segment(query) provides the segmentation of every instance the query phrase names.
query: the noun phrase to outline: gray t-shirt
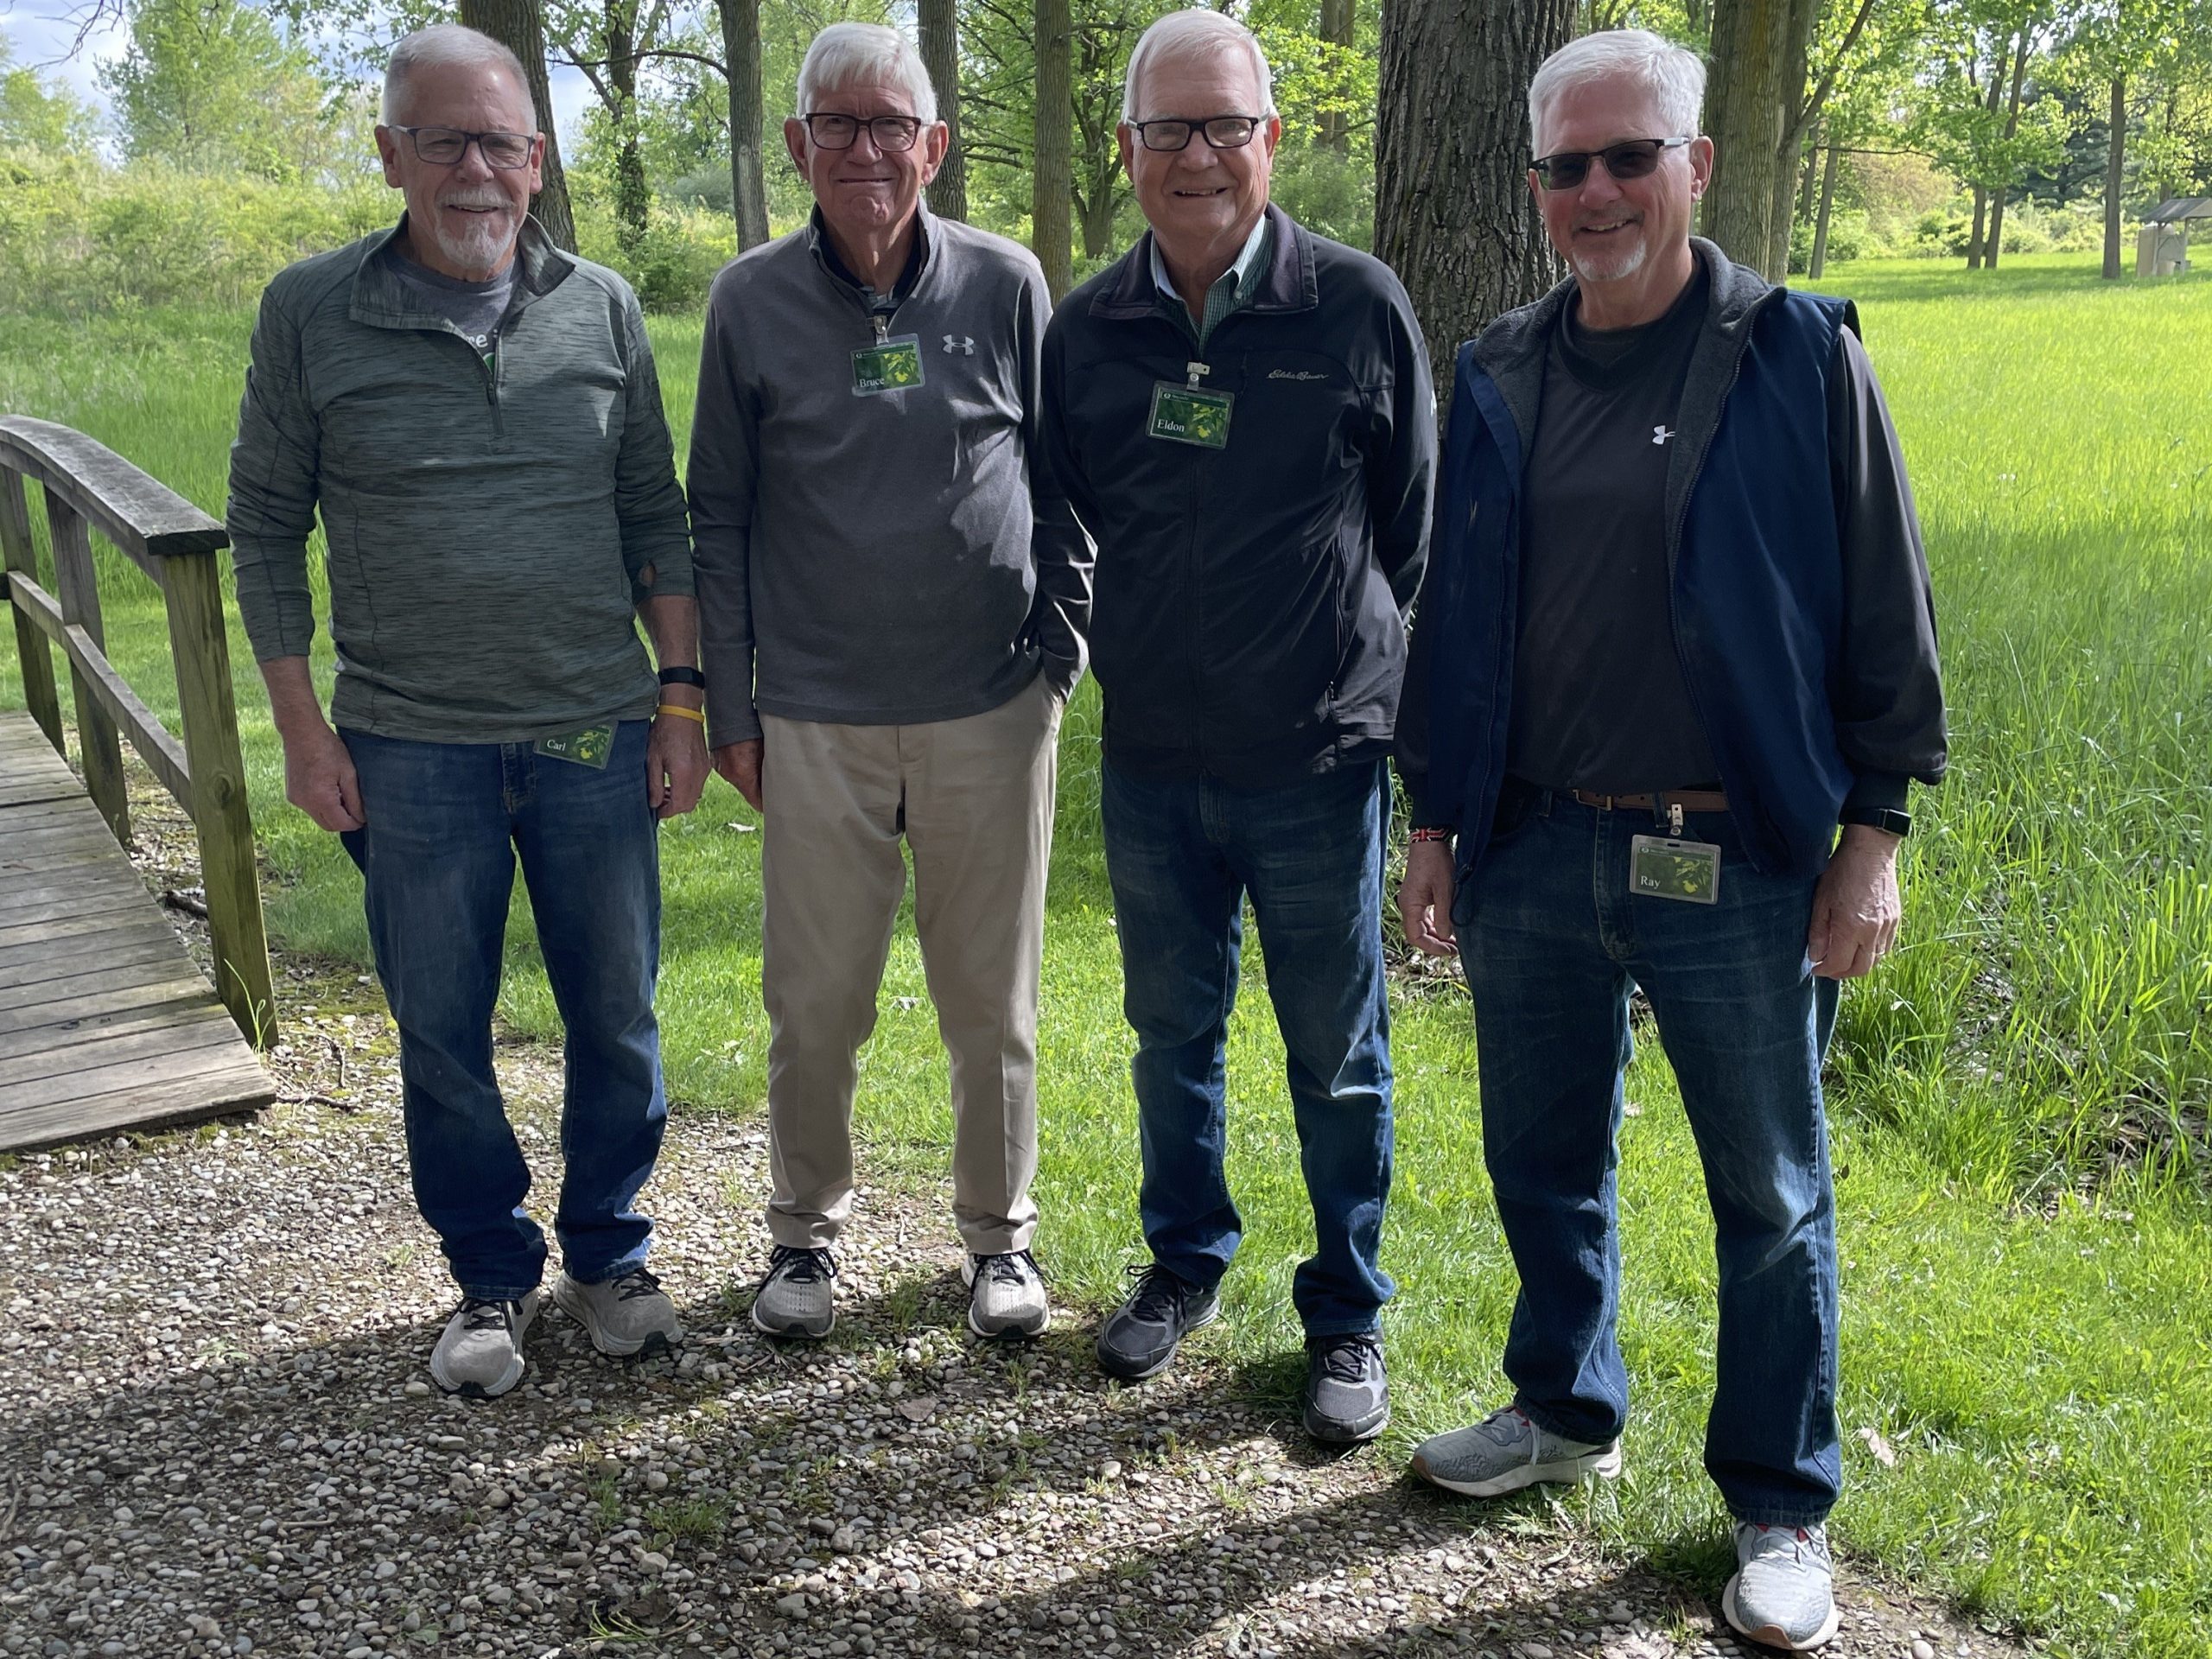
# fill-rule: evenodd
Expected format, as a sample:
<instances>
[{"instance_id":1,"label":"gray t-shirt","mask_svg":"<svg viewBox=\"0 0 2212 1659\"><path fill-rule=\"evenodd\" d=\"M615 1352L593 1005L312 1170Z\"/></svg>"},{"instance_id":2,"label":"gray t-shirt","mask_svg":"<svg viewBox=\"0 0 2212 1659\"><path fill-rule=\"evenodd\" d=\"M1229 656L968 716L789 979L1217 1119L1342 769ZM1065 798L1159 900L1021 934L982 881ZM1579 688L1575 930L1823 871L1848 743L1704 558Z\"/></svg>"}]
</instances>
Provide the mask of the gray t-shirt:
<instances>
[{"instance_id":1,"label":"gray t-shirt","mask_svg":"<svg viewBox=\"0 0 2212 1659\"><path fill-rule=\"evenodd\" d=\"M411 296L433 312L448 321L481 352L489 353L495 346L497 331L511 304L519 262L512 258L504 270L486 281L467 281L441 275L391 250L389 254L392 267Z\"/></svg>"},{"instance_id":2,"label":"gray t-shirt","mask_svg":"<svg viewBox=\"0 0 2212 1659\"><path fill-rule=\"evenodd\" d=\"M1507 766L1512 775L1543 787L1623 794L1713 786L1719 771L1685 682L1673 629L1664 503L1674 429L1685 378L1707 305L1709 282L1702 268L1667 315L1639 328L1599 332L1581 327L1570 303L1547 350L1536 433L1525 474L1518 621Z\"/></svg>"}]
</instances>

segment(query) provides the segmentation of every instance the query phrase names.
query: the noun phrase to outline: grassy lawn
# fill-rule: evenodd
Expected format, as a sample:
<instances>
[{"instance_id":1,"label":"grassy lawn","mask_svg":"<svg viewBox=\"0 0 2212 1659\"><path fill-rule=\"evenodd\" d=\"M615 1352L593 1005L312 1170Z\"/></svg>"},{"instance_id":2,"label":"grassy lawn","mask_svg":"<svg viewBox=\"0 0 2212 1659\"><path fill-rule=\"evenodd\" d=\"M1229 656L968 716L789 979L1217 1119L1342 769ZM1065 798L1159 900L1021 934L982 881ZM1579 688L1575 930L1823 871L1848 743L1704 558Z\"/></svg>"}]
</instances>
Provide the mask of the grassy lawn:
<instances>
[{"instance_id":1,"label":"grassy lawn","mask_svg":"<svg viewBox=\"0 0 2212 1659\"><path fill-rule=\"evenodd\" d=\"M2101 285L2090 259L2014 259L1986 276L1915 261L1840 267L1828 288L1855 295L1913 467L1936 579L1955 740L1951 781L1916 803L1904 948L1846 1000L1834 1086L1846 1298L1843 1414L1850 1490L1834 1527L1854 1560L2051 1637L2059 1652L2212 1651L2212 1313L2206 1111L2212 1096L2212 895L2205 856L2212 728L2212 451L2201 365L2212 357L2212 280ZM1633 1072L1622 1185L1628 1277L1623 1335L1640 1398L1625 1481L1558 1506L1529 1499L1489 1524L1561 1526L1698 1579L1720 1571L1724 1518L1697 1465L1712 1362L1713 1257L1694 1151L1656 1041ZM1395 1008L1401 1161L1386 1249L1403 1294L1388 1317L1398 1415L1386 1457L1496 1402L1512 1280L1482 1170L1471 1027L1462 997L1408 990ZM1064 1294L1103 1305L1136 1254L1135 1134L1116 956L1096 827L1096 702L1087 687L1067 722L1044 992L1042 1247ZM73 325L0 318L0 406L81 427L218 513L250 317L168 311ZM664 1025L672 1089L689 1109L753 1110L762 1096L766 1028L759 1004L757 839L734 793L715 783L699 814L667 830ZM1253 1389L1288 1400L1300 1375L1288 1282L1309 1234L1278 1046L1255 960L1232 1038L1233 1178L1249 1228L1213 1348L1238 1362ZM357 883L334 843L282 804L280 760L243 639L233 634L241 708L275 930L295 948L364 958ZM901 928L865 1066L861 1118L879 1178L936 1179L950 1138L943 1067L911 930ZM158 610L141 578L109 556L110 646L149 702L174 714ZM525 1029L555 1028L519 905L505 1007ZM697 323L654 324L677 430L686 429ZM0 653L0 705L20 702L11 653Z\"/></svg>"}]
</instances>

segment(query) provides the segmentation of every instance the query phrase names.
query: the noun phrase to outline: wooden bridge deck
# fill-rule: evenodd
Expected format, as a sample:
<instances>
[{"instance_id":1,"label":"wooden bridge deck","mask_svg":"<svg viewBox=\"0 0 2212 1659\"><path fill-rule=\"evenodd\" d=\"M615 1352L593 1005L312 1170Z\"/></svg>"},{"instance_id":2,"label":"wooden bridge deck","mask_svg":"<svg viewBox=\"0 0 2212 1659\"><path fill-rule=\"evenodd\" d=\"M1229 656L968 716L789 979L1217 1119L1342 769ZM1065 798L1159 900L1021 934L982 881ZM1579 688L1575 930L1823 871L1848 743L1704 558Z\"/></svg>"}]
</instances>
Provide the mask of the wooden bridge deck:
<instances>
[{"instance_id":1,"label":"wooden bridge deck","mask_svg":"<svg viewBox=\"0 0 2212 1659\"><path fill-rule=\"evenodd\" d=\"M0 1150L19 1149L124 1130L173 1125L265 1104L275 1099L272 1083L72 772L28 715L0 711Z\"/></svg>"}]
</instances>

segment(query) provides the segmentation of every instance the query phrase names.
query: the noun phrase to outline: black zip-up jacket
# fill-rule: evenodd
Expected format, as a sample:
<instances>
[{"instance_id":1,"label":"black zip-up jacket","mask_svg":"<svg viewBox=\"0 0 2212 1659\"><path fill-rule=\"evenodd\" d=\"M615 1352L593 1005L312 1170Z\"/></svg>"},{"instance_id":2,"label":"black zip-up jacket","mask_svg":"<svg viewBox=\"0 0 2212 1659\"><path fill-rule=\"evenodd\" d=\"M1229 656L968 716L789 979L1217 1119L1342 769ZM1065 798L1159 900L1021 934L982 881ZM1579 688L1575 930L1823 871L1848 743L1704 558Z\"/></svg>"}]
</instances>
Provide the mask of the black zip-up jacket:
<instances>
[{"instance_id":1,"label":"black zip-up jacket","mask_svg":"<svg viewBox=\"0 0 2212 1659\"><path fill-rule=\"evenodd\" d=\"M1389 752L1405 664L1405 625L1426 562L1437 442L1426 344L1402 284L1377 259L1312 234L1271 206L1272 255L1253 300L1217 324L1205 349L1204 389L1235 397L1226 447L1217 450L1147 435L1155 385L1185 386L1193 344L1180 303L1155 285L1150 238L1070 295L1052 314L1043 353L1044 448L1050 465L1096 543L1091 660L1104 693L1106 758L1126 772L1154 779L1211 776L1237 787L1271 787Z\"/></svg>"}]
</instances>

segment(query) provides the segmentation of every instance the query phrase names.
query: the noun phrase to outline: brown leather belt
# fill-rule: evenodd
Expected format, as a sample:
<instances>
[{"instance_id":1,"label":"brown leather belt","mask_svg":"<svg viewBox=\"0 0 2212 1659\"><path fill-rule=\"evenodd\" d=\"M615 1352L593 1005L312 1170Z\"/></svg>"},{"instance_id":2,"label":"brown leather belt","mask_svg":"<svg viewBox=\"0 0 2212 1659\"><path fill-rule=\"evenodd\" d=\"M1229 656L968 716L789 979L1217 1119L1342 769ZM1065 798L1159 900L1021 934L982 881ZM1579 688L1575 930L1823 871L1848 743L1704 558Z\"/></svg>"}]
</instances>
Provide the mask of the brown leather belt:
<instances>
[{"instance_id":1,"label":"brown leather belt","mask_svg":"<svg viewBox=\"0 0 2212 1659\"><path fill-rule=\"evenodd\" d=\"M1684 812L1707 813L1730 810L1726 793L1708 791L1668 791L1656 796L1651 793L1604 795L1578 790L1568 792L1578 804L1602 810L1636 810L1657 812L1662 799L1667 806L1679 806Z\"/></svg>"}]
</instances>

